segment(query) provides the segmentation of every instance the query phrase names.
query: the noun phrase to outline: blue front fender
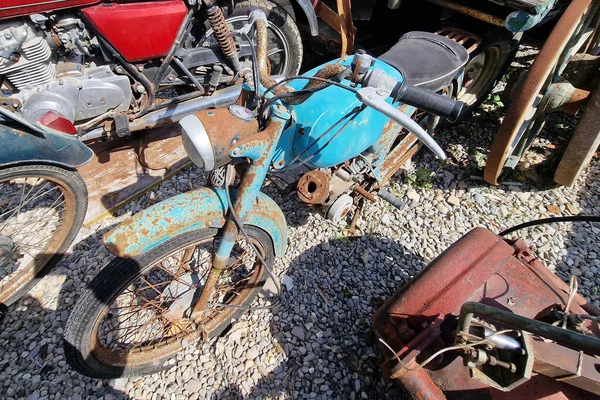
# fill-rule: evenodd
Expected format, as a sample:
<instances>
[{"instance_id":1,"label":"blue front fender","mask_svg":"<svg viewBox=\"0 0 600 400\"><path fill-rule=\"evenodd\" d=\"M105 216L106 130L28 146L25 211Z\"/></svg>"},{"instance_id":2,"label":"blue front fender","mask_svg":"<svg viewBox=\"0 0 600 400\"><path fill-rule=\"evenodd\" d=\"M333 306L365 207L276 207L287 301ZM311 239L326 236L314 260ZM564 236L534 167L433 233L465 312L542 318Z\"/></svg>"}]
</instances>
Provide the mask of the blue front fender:
<instances>
[{"instance_id":1,"label":"blue front fender","mask_svg":"<svg viewBox=\"0 0 600 400\"><path fill-rule=\"evenodd\" d=\"M226 195L224 191L210 188L201 188L193 191L177 195L150 207L135 215L106 234L103 239L105 247L115 256L130 258L147 252L170 239L185 233L204 228L220 228L224 226L226 220L225 216L228 206ZM260 193L244 223L260 228L269 234L273 242L275 254L280 257L285 251L287 240L287 226L285 218L279 206L265 194Z\"/></svg>"}]
</instances>

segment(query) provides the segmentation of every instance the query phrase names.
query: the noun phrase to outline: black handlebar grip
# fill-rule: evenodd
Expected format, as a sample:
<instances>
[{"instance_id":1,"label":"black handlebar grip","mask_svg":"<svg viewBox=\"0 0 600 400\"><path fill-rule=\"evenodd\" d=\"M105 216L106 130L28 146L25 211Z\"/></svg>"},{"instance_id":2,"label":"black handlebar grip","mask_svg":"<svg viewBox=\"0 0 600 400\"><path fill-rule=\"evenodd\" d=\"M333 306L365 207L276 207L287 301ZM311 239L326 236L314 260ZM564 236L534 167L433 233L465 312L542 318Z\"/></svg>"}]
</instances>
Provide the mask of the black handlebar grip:
<instances>
[{"instance_id":1,"label":"black handlebar grip","mask_svg":"<svg viewBox=\"0 0 600 400\"><path fill-rule=\"evenodd\" d=\"M465 104L461 102L425 89L420 88L404 82L397 86L393 95L395 100L402 102L447 119L452 122L456 121L460 115Z\"/></svg>"}]
</instances>

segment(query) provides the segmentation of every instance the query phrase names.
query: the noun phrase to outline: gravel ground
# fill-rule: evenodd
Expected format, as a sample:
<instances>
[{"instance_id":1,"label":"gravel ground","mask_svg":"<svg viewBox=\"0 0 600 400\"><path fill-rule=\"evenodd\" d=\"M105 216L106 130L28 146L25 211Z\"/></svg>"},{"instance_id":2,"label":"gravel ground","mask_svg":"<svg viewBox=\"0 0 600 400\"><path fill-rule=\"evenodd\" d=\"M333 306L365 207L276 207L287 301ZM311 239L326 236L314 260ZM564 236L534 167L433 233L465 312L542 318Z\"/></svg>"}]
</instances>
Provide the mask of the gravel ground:
<instances>
[{"instance_id":1,"label":"gravel ground","mask_svg":"<svg viewBox=\"0 0 600 400\"><path fill-rule=\"evenodd\" d=\"M179 357L175 367L155 375L106 381L87 378L74 372L66 365L62 349L61 336L70 310L85 286L112 257L100 244L100 238L107 230L128 216L160 200L203 184L204 178L195 168L185 170L99 225L81 232L71 252L47 278L11 309L0 327L0 398L145 399L250 398L393 398L402 397L402 389L379 376L378 353L370 325L370 317L381 303L409 281L438 254L471 229L483 226L495 231L529 220L557 215L587 214L600 215L600 163L598 156L572 188L555 188L546 182L544 172L555 148L565 144L575 121L560 116L549 119L547 128L525 163L529 172L516 173L510 179L513 183L491 188L479 178L486 151L501 120L502 111L490 102L468 122L439 133L440 140L452 155L452 162L443 168L426 153L421 154L393 183L392 190L408 202L403 212L383 203L369 204L358 224L359 232L356 237L347 237L343 225L335 225L302 205L293 191L282 191L272 184L264 190L281 205L290 226L289 246L285 256L276 262L276 273L287 276L294 286L285 289L279 310L247 312L225 337L213 339L210 343L191 345ZM519 232L539 257L565 281L571 273L580 277L580 291L589 300L599 306L600 265L597 235L600 227L583 224L558 224L533 228ZM437 172L432 179L423 178L427 171ZM532 50L525 47L521 56L526 57Z\"/></svg>"}]
</instances>

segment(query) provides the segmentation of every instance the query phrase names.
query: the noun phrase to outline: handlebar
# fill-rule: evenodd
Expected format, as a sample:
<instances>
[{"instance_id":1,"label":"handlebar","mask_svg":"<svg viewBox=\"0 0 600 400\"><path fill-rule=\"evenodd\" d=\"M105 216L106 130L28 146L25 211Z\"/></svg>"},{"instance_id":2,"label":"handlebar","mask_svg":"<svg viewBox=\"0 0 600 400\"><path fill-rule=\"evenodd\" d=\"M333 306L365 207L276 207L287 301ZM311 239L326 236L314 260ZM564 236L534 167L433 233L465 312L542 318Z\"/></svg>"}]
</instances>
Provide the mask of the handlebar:
<instances>
[{"instance_id":1,"label":"handlebar","mask_svg":"<svg viewBox=\"0 0 600 400\"><path fill-rule=\"evenodd\" d=\"M385 101L390 95L395 99L432 113L454 121L459 115L464 104L433 92L412 86L388 76L382 70L374 69L363 75L361 80L362 88L357 91L357 98L363 103L381 112L389 118L396 121L416 136L440 159L444 160L446 156L444 152L435 141L419 124L390 104ZM267 89L276 84L270 77L267 59L267 27L265 14L261 10L252 11L248 30L253 24L256 28L257 38L257 58L259 81ZM328 79L340 73L345 67L340 64L331 64L322 68L318 75L322 73L322 77ZM292 96L285 99L287 104L298 104L306 100L307 96ZM293 89L286 86L277 86L274 91L275 95L294 93ZM358 53L364 58L359 64L366 66L371 64L366 62L371 57L363 53ZM310 83L307 85L323 85L323 81L316 83ZM362 75L362 70L355 73Z\"/></svg>"},{"instance_id":2,"label":"handlebar","mask_svg":"<svg viewBox=\"0 0 600 400\"><path fill-rule=\"evenodd\" d=\"M397 89L392 93L395 101L399 101L410 105L420 109L447 119L452 122L456 121L462 112L463 108L465 104L434 92L411 85L405 82L399 84Z\"/></svg>"}]
</instances>

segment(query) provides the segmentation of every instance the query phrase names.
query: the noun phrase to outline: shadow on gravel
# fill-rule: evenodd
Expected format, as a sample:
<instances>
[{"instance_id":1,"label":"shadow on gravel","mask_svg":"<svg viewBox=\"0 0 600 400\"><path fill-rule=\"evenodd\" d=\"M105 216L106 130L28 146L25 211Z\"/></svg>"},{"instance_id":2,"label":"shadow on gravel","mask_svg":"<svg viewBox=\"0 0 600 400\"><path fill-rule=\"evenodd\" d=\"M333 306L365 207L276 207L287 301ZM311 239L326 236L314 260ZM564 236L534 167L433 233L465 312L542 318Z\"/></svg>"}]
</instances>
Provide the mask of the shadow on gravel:
<instances>
[{"instance_id":1,"label":"shadow on gravel","mask_svg":"<svg viewBox=\"0 0 600 400\"><path fill-rule=\"evenodd\" d=\"M315 246L293 259L287 272L295 284L291 292L285 291L271 324L271 333L285 355L285 360L266 376L259 380L252 389L252 396L264 396L276 398L296 398L307 393L328 399L393 398L407 398L401 387L382 378L379 367L379 352L371 324L371 317L384 301L414 277L410 271L420 271L426 265L420 257L405 249L392 239L378 236L338 237Z\"/></svg>"},{"instance_id":2,"label":"shadow on gravel","mask_svg":"<svg viewBox=\"0 0 600 400\"><path fill-rule=\"evenodd\" d=\"M105 253L105 260L109 255L99 242L102 235L113 227L109 227L83 239L49 272L44 279L25 296L8 308L6 315L0 323L0 399L25 398L30 399L47 398L52 395L56 398L83 399L93 396L108 399L128 399L127 394L110 386L109 381L94 379L81 375L71 369L65 360L63 348L63 332L70 311L76 302L78 296L85 287L84 282L90 280L104 264L97 261L101 252ZM90 264L86 262L93 253L95 261Z\"/></svg>"}]
</instances>

